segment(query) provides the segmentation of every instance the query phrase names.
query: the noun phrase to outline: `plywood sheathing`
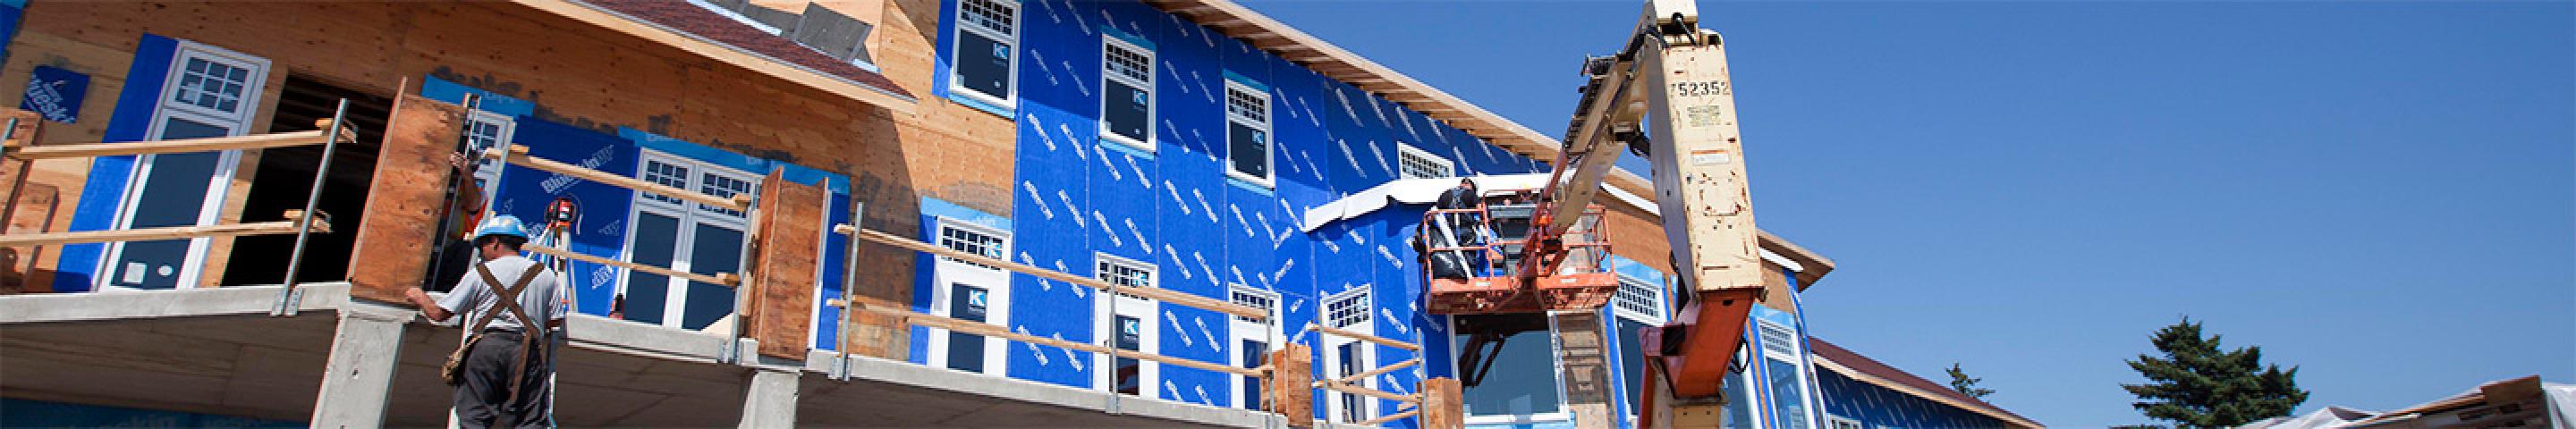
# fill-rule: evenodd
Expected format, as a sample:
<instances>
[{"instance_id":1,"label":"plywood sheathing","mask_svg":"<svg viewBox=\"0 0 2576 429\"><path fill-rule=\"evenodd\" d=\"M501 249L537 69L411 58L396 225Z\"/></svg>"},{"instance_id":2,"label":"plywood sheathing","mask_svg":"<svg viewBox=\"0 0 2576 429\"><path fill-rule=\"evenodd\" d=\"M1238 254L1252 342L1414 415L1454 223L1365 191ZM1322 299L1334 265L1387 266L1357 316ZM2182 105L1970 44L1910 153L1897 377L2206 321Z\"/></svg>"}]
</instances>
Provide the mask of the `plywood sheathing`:
<instances>
[{"instance_id":1,"label":"plywood sheathing","mask_svg":"<svg viewBox=\"0 0 2576 429\"><path fill-rule=\"evenodd\" d=\"M356 234L352 247L352 260L347 273L353 297L401 304L406 289L423 285L436 240L447 188L438 184L448 184L455 169L447 161L459 138L466 111L460 106L406 94L396 101L387 124L362 218L344 232Z\"/></svg>"}]
</instances>

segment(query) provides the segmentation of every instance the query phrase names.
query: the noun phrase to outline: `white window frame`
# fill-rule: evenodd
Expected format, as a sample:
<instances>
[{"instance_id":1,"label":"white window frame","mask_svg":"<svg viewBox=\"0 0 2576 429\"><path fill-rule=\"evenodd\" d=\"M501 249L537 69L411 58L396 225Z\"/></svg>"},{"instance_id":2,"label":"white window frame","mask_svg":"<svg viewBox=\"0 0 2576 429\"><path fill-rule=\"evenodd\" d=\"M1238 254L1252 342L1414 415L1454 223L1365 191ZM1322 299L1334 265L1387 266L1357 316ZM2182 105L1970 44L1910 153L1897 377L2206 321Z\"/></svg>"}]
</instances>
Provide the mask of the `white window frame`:
<instances>
[{"instance_id":1,"label":"white window frame","mask_svg":"<svg viewBox=\"0 0 2576 429\"><path fill-rule=\"evenodd\" d=\"M1155 153L1157 149L1159 108L1156 65L1158 61L1157 53L1131 42L1105 33L1101 35L1102 43L1099 109L1096 127L1101 140L1121 144L1148 153ZM1108 88L1111 83L1125 84L1144 90L1146 97L1145 139L1139 140L1111 131L1107 113L1110 102ZM1142 70L1145 78L1140 80L1114 72L1110 68L1110 52L1122 49L1143 56L1145 60Z\"/></svg>"},{"instance_id":2,"label":"white window frame","mask_svg":"<svg viewBox=\"0 0 2576 429\"><path fill-rule=\"evenodd\" d=\"M1455 163L1450 159L1399 141L1397 145L1399 150L1399 158L1397 162L1397 172L1400 179L1431 178L1448 178L1457 176ZM1407 158L1418 158L1426 163L1440 166L1441 175L1421 177L1411 177L1408 168Z\"/></svg>"},{"instance_id":3,"label":"white window frame","mask_svg":"<svg viewBox=\"0 0 2576 429\"><path fill-rule=\"evenodd\" d=\"M629 211L629 220L624 222L626 243L620 257L630 263L635 253L636 218L647 212L676 219L680 228L674 232L671 269L682 272L691 272L696 227L702 223L742 231L745 241L742 246L747 249L751 240L750 221L744 216L727 216L699 203L684 201L678 204L647 197L652 194L637 190ZM711 175L750 182L753 188L743 193L754 195L758 193L759 176L731 168L642 148L635 165L637 178L642 179L650 163L656 162L689 168L684 188L695 192L703 177ZM674 276L666 276L661 326L685 329L687 289L691 280ZM625 296L633 270L620 270L615 294ZM725 319L720 317L710 328L723 324ZM739 262L745 264L752 262L747 259Z\"/></svg>"},{"instance_id":4,"label":"white window frame","mask_svg":"<svg viewBox=\"0 0 2576 429\"><path fill-rule=\"evenodd\" d=\"M1009 45L1011 52L1008 82L1011 94L987 94L964 85L953 58L948 71L949 92L954 95L1004 108L1016 107L1016 94L1021 88L1017 78L1019 65L1021 61L1019 33L1024 27L1024 6L1017 0L959 0L951 18L958 32L973 32ZM990 1L1010 8L1012 29L1008 34L975 24L966 18L967 10L964 1ZM950 53L961 53L962 35L951 35L949 43Z\"/></svg>"},{"instance_id":5,"label":"white window frame","mask_svg":"<svg viewBox=\"0 0 2576 429\"><path fill-rule=\"evenodd\" d=\"M1825 429L1868 429L1868 426L1854 419L1844 417L1827 413Z\"/></svg>"},{"instance_id":6,"label":"white window frame","mask_svg":"<svg viewBox=\"0 0 2576 429\"><path fill-rule=\"evenodd\" d=\"M1244 367L1247 363L1238 347L1246 340L1262 340L1267 346L1265 353L1283 349L1286 338L1282 327L1272 323L1250 321L1240 316L1229 316L1229 331L1233 337L1232 341L1221 348L1228 350L1228 363L1234 367ZM1240 284L1229 284L1229 302L1258 309L1268 315L1270 321L1280 320L1280 301L1282 297L1279 293L1255 288ZM1260 400L1259 392L1245 392L1241 387L1246 380L1258 378L1237 374L1230 376L1233 403L1238 409ZM1249 296L1258 299L1267 299L1267 305L1242 298Z\"/></svg>"},{"instance_id":7,"label":"white window frame","mask_svg":"<svg viewBox=\"0 0 2576 429\"><path fill-rule=\"evenodd\" d=\"M1238 82L1227 80L1225 84L1226 95L1225 102L1231 103L1231 96L1237 92L1252 95L1262 100L1263 110L1261 118L1249 118L1227 109L1226 116L1229 124L1243 124L1255 128L1267 139L1264 143L1267 148L1264 152L1265 176L1255 176L1235 170L1232 135L1229 129L1226 133L1226 148L1225 171L1229 177L1266 187L1274 187L1277 174L1277 153L1279 149L1278 139L1273 129L1276 108L1272 104L1273 97L1268 93Z\"/></svg>"},{"instance_id":8,"label":"white window frame","mask_svg":"<svg viewBox=\"0 0 2576 429\"><path fill-rule=\"evenodd\" d=\"M1638 277L1621 274L1615 276L1617 280L1611 304L1613 318L1609 321L1608 332L1617 333L1618 320L1625 320L1649 326L1660 326L1668 322L1669 307L1665 305L1665 292L1662 285ZM1638 379L1639 374L1627 374L1626 382L1632 385L1628 392L1635 392L1634 384L1645 382ZM1631 307L1631 303L1653 309L1652 314ZM1637 417L1635 408L1631 407L1626 411L1632 421ZM1632 286L1642 290L1643 296L1629 293ZM1622 356L1626 358L1644 360L1646 356ZM1640 344L1640 353L1644 352L1645 344ZM1639 399L1630 397L1631 402Z\"/></svg>"},{"instance_id":9,"label":"white window frame","mask_svg":"<svg viewBox=\"0 0 2576 429\"><path fill-rule=\"evenodd\" d=\"M1374 297L1371 285L1361 285L1326 297L1318 308L1320 321L1337 329L1375 336ZM1376 368L1376 348L1374 344L1336 335L1320 335L1322 347L1317 350L1323 355L1322 364L1326 375L1321 381L1347 377L1338 370L1341 366L1338 348L1345 344L1358 344L1360 362L1352 366L1363 371ZM1347 394L1330 391L1319 391L1326 397L1327 421L1352 424L1361 423L1357 421L1345 421L1346 410L1350 407ZM1344 324L1342 320L1334 320L1331 311L1334 303L1346 300L1356 300L1363 315L1352 324ZM1379 416L1379 400L1373 397L1358 396L1360 415L1363 421ZM1365 388L1379 389L1378 377L1370 377L1360 382Z\"/></svg>"},{"instance_id":10,"label":"white window frame","mask_svg":"<svg viewBox=\"0 0 2576 429\"><path fill-rule=\"evenodd\" d=\"M1770 405L1776 405L1778 401L1795 400L1804 405L1801 409L1807 411L1804 415L1792 416L1778 416L1782 419L1810 419L1822 411L1816 408L1820 405L1808 400L1814 396L1813 387L1809 383L1810 378L1809 369L1804 363L1805 346L1799 341L1802 337L1796 327L1755 318L1752 323L1753 333L1757 338L1762 338L1762 346L1758 351L1760 359L1780 361L1789 365L1797 374L1792 374L1797 383L1796 398L1779 398L1772 394L1776 388L1758 394L1771 396L1769 405L1754 407L1764 409L1763 413L1768 413ZM1786 350L1773 350L1769 340L1762 332L1773 327L1788 333L1788 340L1785 345ZM1766 378L1770 378L1768 365L1764 365ZM1816 427L1811 424L1807 427Z\"/></svg>"},{"instance_id":11,"label":"white window frame","mask_svg":"<svg viewBox=\"0 0 2576 429\"><path fill-rule=\"evenodd\" d=\"M492 112L477 109L470 112L467 118L468 123L467 138L473 138L471 125L490 125L495 129L494 140L487 147L503 147L513 143L515 131L515 118ZM487 209L494 204L502 173L505 169L505 165L500 159L478 157L475 161L474 180L481 181L482 196Z\"/></svg>"},{"instance_id":12,"label":"white window frame","mask_svg":"<svg viewBox=\"0 0 2576 429\"><path fill-rule=\"evenodd\" d=\"M168 121L175 118L215 126L229 126L228 136L243 136L257 125L253 123L261 107L260 98L265 94L270 61L264 58L182 39L172 56L159 93L155 99L155 110L145 135L160 141ZM201 59L208 62L247 70L242 92L232 113L173 101L190 59ZM212 225L218 222L242 156L242 150L226 150L221 153L201 204L196 225ZM158 155L141 155L134 163L116 213L113 230L130 228L146 184ZM211 237L191 238L184 260L177 268L174 290L204 287L201 283ZM117 285L116 266L122 259L126 242L115 242L108 245L94 280L98 290L119 290L140 289Z\"/></svg>"},{"instance_id":13,"label":"white window frame","mask_svg":"<svg viewBox=\"0 0 2576 429\"><path fill-rule=\"evenodd\" d=\"M934 257L930 314L952 318L955 312L950 303L954 283L964 283L985 288L987 300L987 324L1006 327L1010 324L1010 274L996 267L985 266L945 257ZM946 229L998 238L990 256L1008 255L1014 238L1008 231L949 217L935 217L934 237L945 237ZM1010 343L999 337L985 336L984 374L997 377L1006 376ZM927 327L925 366L946 368L950 347L949 330ZM954 249L935 239L933 243Z\"/></svg>"},{"instance_id":14,"label":"white window frame","mask_svg":"<svg viewBox=\"0 0 2576 429\"><path fill-rule=\"evenodd\" d=\"M1139 353L1159 354L1159 320L1156 315L1159 308L1153 300L1102 291L1093 294L1096 340L1099 346L1115 349L1116 315L1139 319ZM1160 277L1158 267L1154 264L1105 253L1095 253L1093 278L1106 282L1111 282L1100 268L1103 264L1118 265L1141 270L1147 273L1147 288L1159 288ZM1138 358L1138 398L1177 399L1161 397L1158 362ZM1094 353L1094 389L1105 392L1114 391L1114 376L1116 361L1106 353Z\"/></svg>"}]
</instances>

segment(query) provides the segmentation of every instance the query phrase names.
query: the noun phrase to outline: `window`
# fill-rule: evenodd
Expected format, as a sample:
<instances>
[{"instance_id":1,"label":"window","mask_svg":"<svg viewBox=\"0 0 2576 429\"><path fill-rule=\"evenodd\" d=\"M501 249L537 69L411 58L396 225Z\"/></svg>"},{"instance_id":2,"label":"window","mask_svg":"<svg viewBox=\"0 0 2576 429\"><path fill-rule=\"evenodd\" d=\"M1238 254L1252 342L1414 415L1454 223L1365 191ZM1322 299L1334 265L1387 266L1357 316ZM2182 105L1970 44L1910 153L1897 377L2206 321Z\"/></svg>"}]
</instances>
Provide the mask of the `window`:
<instances>
[{"instance_id":1,"label":"window","mask_svg":"<svg viewBox=\"0 0 2576 429\"><path fill-rule=\"evenodd\" d=\"M1226 103L1228 124L1227 141L1228 174L1233 177L1266 186L1273 184L1274 179L1270 113L1270 99L1267 93L1229 79L1226 84Z\"/></svg>"},{"instance_id":2,"label":"window","mask_svg":"<svg viewBox=\"0 0 2576 429\"><path fill-rule=\"evenodd\" d=\"M932 314L1007 327L1010 302L1009 274L997 268L946 257L936 258L932 272ZM928 354L921 363L962 371L1000 375L1007 360L1004 354L1007 343L1001 339L951 331L932 329L926 336ZM966 252L997 257L1009 251L1010 237L1003 231L947 217L939 217L935 219L936 242L943 247Z\"/></svg>"},{"instance_id":3,"label":"window","mask_svg":"<svg viewBox=\"0 0 2576 429\"><path fill-rule=\"evenodd\" d=\"M1628 382L1629 398L1641 398L1643 381L1639 380L1646 358L1640 336L1644 327L1659 326L1666 322L1660 285L1636 277L1619 275L1612 302L1613 325L1617 335L1615 339L1620 351L1620 373ZM1626 410L1633 417L1634 409Z\"/></svg>"},{"instance_id":4,"label":"window","mask_svg":"<svg viewBox=\"0 0 2576 429\"><path fill-rule=\"evenodd\" d=\"M1559 383L1553 341L1553 323L1549 323L1550 328L1518 332L1502 338L1498 347L1488 343L1485 347L1489 368L1456 368L1462 373L1480 371L1484 374L1480 384L1462 390L1464 412L1469 423L1486 424L1565 420L1570 417L1565 410L1562 388ZM1463 357L1467 347L1473 347L1469 336L1452 336L1453 352ZM1458 321L1463 318L1453 316L1451 333L1466 332ZM1464 359L1453 358L1453 363Z\"/></svg>"},{"instance_id":5,"label":"window","mask_svg":"<svg viewBox=\"0 0 2576 429\"><path fill-rule=\"evenodd\" d=\"M1100 126L1102 139L1127 145L1148 152L1155 151L1153 128L1155 105L1152 93L1155 89L1153 52L1113 36L1103 34L1103 69Z\"/></svg>"},{"instance_id":6,"label":"window","mask_svg":"<svg viewBox=\"0 0 2576 429\"><path fill-rule=\"evenodd\" d=\"M955 62L952 68L951 89L960 96L1004 108L1013 107L1015 100L1016 61L1014 61L1020 3L1008 0L959 0L954 50Z\"/></svg>"},{"instance_id":7,"label":"window","mask_svg":"<svg viewBox=\"0 0 2576 429\"><path fill-rule=\"evenodd\" d=\"M1839 416L1827 415L1827 429L1868 429L1862 423L1856 420Z\"/></svg>"},{"instance_id":8,"label":"window","mask_svg":"<svg viewBox=\"0 0 2576 429\"><path fill-rule=\"evenodd\" d=\"M1336 295L1329 299L1325 307L1326 318L1334 328L1345 328L1366 325L1371 319L1370 291L1365 287L1360 287Z\"/></svg>"},{"instance_id":9,"label":"window","mask_svg":"<svg viewBox=\"0 0 2576 429\"><path fill-rule=\"evenodd\" d=\"M1797 343L1799 337L1795 331L1787 326L1766 320L1757 320L1763 358L1761 362L1771 389L1771 404L1769 412L1784 428L1801 429L1812 427L1807 411L1806 378L1798 354L1803 350Z\"/></svg>"},{"instance_id":10,"label":"window","mask_svg":"<svg viewBox=\"0 0 2576 429\"><path fill-rule=\"evenodd\" d=\"M1260 321L1241 316L1231 317L1229 329L1235 339L1236 350L1234 363L1241 368L1257 368L1266 363L1267 353L1273 350L1272 344L1283 337L1282 332L1268 321ZM1279 316L1278 307L1279 297L1277 293L1236 284L1229 287L1230 302L1256 309L1275 318ZM1261 378L1233 375L1236 379L1237 388L1234 394L1234 402L1239 408L1259 410L1261 397Z\"/></svg>"},{"instance_id":11,"label":"window","mask_svg":"<svg viewBox=\"0 0 2576 429\"><path fill-rule=\"evenodd\" d=\"M1120 349L1152 353L1158 352L1158 335L1154 325L1155 303L1147 299L1125 294L1095 294L1096 313L1106 326L1101 326L1101 332L1107 332L1106 345ZM1105 362L1106 371L1097 371L1095 379L1105 389L1124 394L1152 397L1150 388L1158 379L1155 364L1130 357L1122 356ZM1139 288L1154 288L1156 279L1155 265L1107 254L1095 254L1095 278L1108 283Z\"/></svg>"},{"instance_id":12,"label":"window","mask_svg":"<svg viewBox=\"0 0 2576 429\"><path fill-rule=\"evenodd\" d=\"M515 121L510 117L482 110L475 110L467 119L464 135L471 147L476 149L477 155L482 149L497 148L504 144L510 143L515 129ZM496 195L496 185L503 169L502 161L496 158L483 158L477 157L473 181L482 192L487 205Z\"/></svg>"},{"instance_id":13,"label":"window","mask_svg":"<svg viewBox=\"0 0 2576 429\"><path fill-rule=\"evenodd\" d=\"M162 78L162 93L146 134L152 141L245 135L266 81L268 60L191 42L182 42L170 59L171 71ZM137 159L116 213L115 229L210 225L216 222L226 196L233 172L239 161L241 150L145 155ZM199 238L109 243L100 269L99 284L104 287L160 289L187 287L198 283L210 238ZM162 60L158 58L135 58L139 62Z\"/></svg>"},{"instance_id":14,"label":"window","mask_svg":"<svg viewBox=\"0 0 2576 429\"><path fill-rule=\"evenodd\" d=\"M740 212L637 191L639 198L633 206L626 256L629 262L666 267L697 274L738 273L741 267L748 222ZM703 329L733 312L735 294L732 288L649 273L628 271L621 291L628 320L694 330ZM644 180L723 197L751 192L754 183L748 173L646 151L639 161L638 176Z\"/></svg>"},{"instance_id":15,"label":"window","mask_svg":"<svg viewBox=\"0 0 2576 429\"><path fill-rule=\"evenodd\" d=\"M1450 160L1407 144L1398 143L1400 177L1406 179L1455 177L1453 164Z\"/></svg>"},{"instance_id":16,"label":"window","mask_svg":"<svg viewBox=\"0 0 2576 429\"><path fill-rule=\"evenodd\" d=\"M1371 322L1372 305L1370 285L1362 285L1327 297L1321 310L1323 318L1331 327L1364 334L1374 334L1374 326ZM1374 349L1356 339L1335 335L1323 335L1322 339L1327 361L1323 363L1330 379L1346 378L1374 368ZM1334 393L1328 396L1328 415L1342 423L1355 423L1367 421L1375 416L1376 400L1356 394ZM1373 378L1359 382L1364 386L1374 387L1377 381Z\"/></svg>"}]
</instances>

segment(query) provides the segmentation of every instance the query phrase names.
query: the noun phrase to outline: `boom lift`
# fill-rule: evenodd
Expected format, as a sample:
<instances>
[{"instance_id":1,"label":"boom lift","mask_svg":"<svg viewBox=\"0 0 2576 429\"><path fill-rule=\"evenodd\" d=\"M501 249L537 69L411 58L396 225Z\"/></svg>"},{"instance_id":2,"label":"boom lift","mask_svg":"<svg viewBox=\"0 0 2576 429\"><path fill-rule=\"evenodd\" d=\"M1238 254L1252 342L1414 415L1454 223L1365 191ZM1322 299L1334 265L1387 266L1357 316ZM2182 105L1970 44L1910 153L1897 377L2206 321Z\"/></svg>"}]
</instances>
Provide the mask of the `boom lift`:
<instances>
[{"instance_id":1,"label":"boom lift","mask_svg":"<svg viewBox=\"0 0 2576 429\"><path fill-rule=\"evenodd\" d=\"M1578 365L1598 368L1599 323L1569 323L1567 317L1589 318L1605 301L1580 292L1613 288L1606 275L1591 276L1608 247L1577 239L1593 226L1598 209L1593 200L1622 151L1635 151L1652 161L1654 193L1672 252L1682 306L1671 325L1646 329L1641 340L1648 356L1640 379L1639 427L1716 427L1722 424L1722 384L1738 351L1751 307L1764 296L1763 270L1722 41L1717 32L1700 29L1694 0L1648 0L1624 48L1616 55L1586 59L1582 72L1588 78L1553 172L1544 189L1525 197L1532 211L1524 234L1498 234L1486 247L1519 253L1506 259L1507 274L1456 281L1431 280L1431 312L1460 316L1460 334L1481 340L1547 327L1530 322L1542 311L1554 322L1559 359L1568 366L1568 397L1580 427L1607 427L1607 419L1586 417L1586 389L1601 389L1574 373ZM1437 305L1480 294L1493 296L1498 285L1511 289L1502 294L1533 297L1535 302L1489 299L1453 306ZM1472 341L1461 369L1475 368L1480 342ZM1509 220L1491 204L1483 208L1488 219Z\"/></svg>"}]
</instances>

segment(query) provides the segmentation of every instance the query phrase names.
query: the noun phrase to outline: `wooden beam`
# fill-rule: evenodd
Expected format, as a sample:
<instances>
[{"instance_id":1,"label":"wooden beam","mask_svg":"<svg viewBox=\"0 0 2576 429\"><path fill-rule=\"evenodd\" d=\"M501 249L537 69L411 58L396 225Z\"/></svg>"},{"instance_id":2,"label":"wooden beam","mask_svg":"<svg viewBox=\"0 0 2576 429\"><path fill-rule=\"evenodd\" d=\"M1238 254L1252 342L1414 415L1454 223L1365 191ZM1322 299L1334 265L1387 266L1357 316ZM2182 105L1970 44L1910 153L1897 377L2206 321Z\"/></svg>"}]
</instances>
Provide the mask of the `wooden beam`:
<instances>
[{"instance_id":1,"label":"wooden beam","mask_svg":"<svg viewBox=\"0 0 2576 429\"><path fill-rule=\"evenodd\" d=\"M525 145L512 145L506 153L500 148L487 149L483 155L486 158L506 159L508 163L596 182L654 194L669 196L718 208L739 211L749 211L749 195L739 194L729 199L618 175L542 158L536 158L529 155Z\"/></svg>"},{"instance_id":2,"label":"wooden beam","mask_svg":"<svg viewBox=\"0 0 2576 429\"><path fill-rule=\"evenodd\" d=\"M1336 382L1349 383L1354 383L1365 380L1370 377L1372 377L1419 364L1421 359L1416 358L1353 375L1335 380L1317 382L1315 386L1320 388L1323 384Z\"/></svg>"},{"instance_id":3,"label":"wooden beam","mask_svg":"<svg viewBox=\"0 0 2576 429\"><path fill-rule=\"evenodd\" d=\"M1070 274L938 246L874 230L860 229L844 223L835 227L835 232L877 243L948 257L1101 290L1137 296L1155 300L1260 320L1269 319L1268 313L1247 306L1167 289L1130 287L1112 284L1097 279Z\"/></svg>"},{"instance_id":4,"label":"wooden beam","mask_svg":"<svg viewBox=\"0 0 2576 429\"><path fill-rule=\"evenodd\" d=\"M618 267L641 272L685 279L728 287L735 287L739 281L738 276L730 273L719 273L715 275L708 275L674 270L668 268L611 259L530 243L523 246L523 250L535 253Z\"/></svg>"},{"instance_id":5,"label":"wooden beam","mask_svg":"<svg viewBox=\"0 0 2576 429\"><path fill-rule=\"evenodd\" d=\"M1393 414L1383 416L1360 423L1365 426L1372 426L1381 425L1392 421L1415 416L1420 414L1420 409L1417 407Z\"/></svg>"},{"instance_id":6,"label":"wooden beam","mask_svg":"<svg viewBox=\"0 0 2576 429\"><path fill-rule=\"evenodd\" d=\"M1306 428L1313 426L1314 401L1314 389L1308 387L1313 375L1313 352L1304 345L1291 341L1279 349L1269 352L1265 361L1276 367L1263 385L1264 392L1265 410L1292 418L1285 419L1289 427Z\"/></svg>"},{"instance_id":7,"label":"wooden beam","mask_svg":"<svg viewBox=\"0 0 2576 429\"><path fill-rule=\"evenodd\" d=\"M1420 346L1395 340L1376 336L1310 324L1307 330L1370 342L1411 351L1420 351Z\"/></svg>"},{"instance_id":8,"label":"wooden beam","mask_svg":"<svg viewBox=\"0 0 2576 429\"><path fill-rule=\"evenodd\" d=\"M143 241L211 237L222 237L254 235L292 234L298 232L297 221L274 221L255 223L167 227L113 230L0 235L0 247L16 247L128 241ZM330 233L328 223L317 219L311 232Z\"/></svg>"},{"instance_id":9,"label":"wooden beam","mask_svg":"<svg viewBox=\"0 0 2576 429\"><path fill-rule=\"evenodd\" d=\"M1101 354L1111 353L1114 348L1013 332L999 326L913 312L908 310L856 304L852 308L900 318L913 324L971 334L995 337L1018 341ZM1117 350L1118 356L1211 371L1263 378L1263 373L1259 370L1131 351Z\"/></svg>"},{"instance_id":10,"label":"wooden beam","mask_svg":"<svg viewBox=\"0 0 2576 429\"><path fill-rule=\"evenodd\" d=\"M1426 429L1456 429L1464 427L1464 417L1461 381L1450 378L1431 378L1421 382L1418 389L1424 397L1424 401L1418 409L1426 411L1418 427Z\"/></svg>"},{"instance_id":11,"label":"wooden beam","mask_svg":"<svg viewBox=\"0 0 2576 429\"><path fill-rule=\"evenodd\" d=\"M1338 383L1326 383L1320 388L1330 391L1355 394L1400 402L1417 404L1421 402L1420 395L1400 395L1348 384Z\"/></svg>"},{"instance_id":12,"label":"wooden beam","mask_svg":"<svg viewBox=\"0 0 2576 429\"><path fill-rule=\"evenodd\" d=\"M91 143L43 146L6 146L7 156L26 160L124 155L135 155L267 148L321 144L325 142L324 132L319 130L208 138L117 143Z\"/></svg>"}]
</instances>

